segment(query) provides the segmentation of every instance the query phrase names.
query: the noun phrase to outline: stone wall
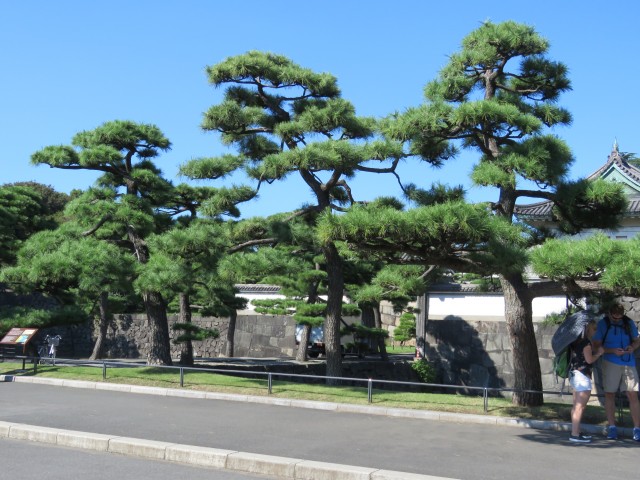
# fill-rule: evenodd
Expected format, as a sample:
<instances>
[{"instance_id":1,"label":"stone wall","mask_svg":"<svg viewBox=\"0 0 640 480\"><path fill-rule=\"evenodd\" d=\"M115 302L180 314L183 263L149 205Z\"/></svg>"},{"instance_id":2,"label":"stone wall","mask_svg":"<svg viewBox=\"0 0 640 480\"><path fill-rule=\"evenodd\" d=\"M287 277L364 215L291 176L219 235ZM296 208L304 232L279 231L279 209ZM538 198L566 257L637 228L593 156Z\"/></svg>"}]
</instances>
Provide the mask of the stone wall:
<instances>
[{"instance_id":1,"label":"stone wall","mask_svg":"<svg viewBox=\"0 0 640 480\"><path fill-rule=\"evenodd\" d=\"M266 357L295 356L295 323L291 317L252 314L238 316L235 335L235 356ZM146 314L123 314L115 315L109 326L103 352L106 358L146 358L150 343L150 335L146 323ZM97 327L95 323L90 322L80 325L47 328L40 331L33 341L38 343L47 334L59 334L62 338L58 352L59 357L87 357L92 353ZM193 342L194 356L201 358L215 358L224 354L229 322L229 318L201 317L193 317L193 323L203 328L219 330L219 337ZM178 319L177 315L169 315L168 320L172 341L177 335L171 327ZM171 358L179 358L181 347L171 341Z\"/></svg>"},{"instance_id":2,"label":"stone wall","mask_svg":"<svg viewBox=\"0 0 640 480\"><path fill-rule=\"evenodd\" d=\"M445 319L427 322L427 341L426 358L437 366L441 383L448 384L495 388L508 388L514 385L513 355L506 324L502 322L467 321L456 318ZM543 374L543 389L548 390L558 390L558 385L552 372L553 354L551 347L551 340L556 328L535 324L534 328L539 352L541 370Z\"/></svg>"},{"instance_id":3,"label":"stone wall","mask_svg":"<svg viewBox=\"0 0 640 480\"><path fill-rule=\"evenodd\" d=\"M255 315L238 316L236 324L235 342L235 357L256 357L260 358L271 357L288 357L295 356L296 349L295 338L296 322L290 317L253 314Z\"/></svg>"},{"instance_id":4,"label":"stone wall","mask_svg":"<svg viewBox=\"0 0 640 480\"><path fill-rule=\"evenodd\" d=\"M507 387L513 385L513 373L511 347L504 322L470 322L456 318L429 321L427 327L428 343L427 358L439 367L439 382L447 384L495 387ZM291 317L253 314L238 316L235 337L235 357L275 358L295 356L295 323ZM104 352L106 358L146 358L150 341L145 314L117 315L109 326ZM63 337L58 352L60 357L89 357L93 347L95 325L87 325L60 327L42 330L38 335L59 334ZM221 337L193 343L195 358L216 358L223 355L228 325L228 319L194 317L193 322L202 327L218 329ZM550 344L555 328L535 325L540 354L545 389L553 389L556 381L550 373L553 355ZM172 358L179 359L180 345L171 344ZM170 325L176 322L177 316L169 316ZM368 374L373 375L382 373L369 370Z\"/></svg>"},{"instance_id":5,"label":"stone wall","mask_svg":"<svg viewBox=\"0 0 640 480\"><path fill-rule=\"evenodd\" d=\"M453 316L440 320L428 320L427 325L427 359L435 364L439 373L438 383L496 388L508 388L514 385L513 359L511 345L505 322L489 321L469 321ZM253 314L238 315L235 339L235 357L274 358L295 356L295 321L290 317ZM105 348L106 358L146 358L149 341L144 315L118 315L109 327ZM63 337L59 350L59 357L89 357L93 347L93 325L82 325L47 329L40 332L41 337L46 333L59 334ZM558 391L560 387L552 373L553 353L550 342L556 328L534 322L544 390ZM217 328L220 332L219 338L194 343L195 358L215 358L223 355L228 325L228 319L194 317L194 323L209 328ZM640 303L635 299L623 299L628 315L635 321L640 320ZM172 344L171 350L173 358L179 358L180 346ZM393 318L390 314L384 321L389 325ZM169 319L171 325L177 320L172 315ZM372 376L380 372L369 371Z\"/></svg>"}]
</instances>

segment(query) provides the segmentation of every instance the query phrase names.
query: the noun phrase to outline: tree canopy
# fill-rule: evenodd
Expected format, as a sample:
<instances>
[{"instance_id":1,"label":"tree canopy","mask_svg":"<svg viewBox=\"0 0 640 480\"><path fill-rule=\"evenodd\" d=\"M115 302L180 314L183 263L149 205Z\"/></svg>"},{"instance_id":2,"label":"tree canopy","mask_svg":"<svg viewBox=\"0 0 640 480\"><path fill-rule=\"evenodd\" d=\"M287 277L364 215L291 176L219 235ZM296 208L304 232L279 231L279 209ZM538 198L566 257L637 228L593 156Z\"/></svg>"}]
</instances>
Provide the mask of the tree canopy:
<instances>
[{"instance_id":1,"label":"tree canopy","mask_svg":"<svg viewBox=\"0 0 640 480\"><path fill-rule=\"evenodd\" d=\"M220 134L220 140L234 152L190 160L180 166L180 173L194 180L225 180L242 171L250 184L213 187L176 186L164 177L155 160L172 145L158 126L119 119L76 134L69 145L48 146L33 154L30 162L65 170L92 170L102 173L94 187L69 199L30 182L0 186L0 266L18 265L5 271L4 276L56 295L83 292L104 297L124 276L137 288L148 316L152 336L149 363L171 363L166 315L168 302L179 296L180 310L190 315L189 295L196 295L205 311L228 311L230 316L242 302L235 299L234 281L278 281L290 294L317 298L320 291L327 295L326 305L301 307L299 319L325 317L328 375L341 376L340 325L343 293L348 289L362 305L388 299L400 306L419 289L426 273L439 266L483 275L498 274L505 297L505 314L514 357L516 404L535 406L541 403L541 376L532 319L532 301L536 296L590 286L631 293L637 291L636 241L619 246L600 236L569 245L517 221L517 203L530 199L551 201L553 220L564 233L575 233L586 227L615 228L627 203L622 186L599 180L569 180L568 173L574 159L568 146L554 130L571 124L571 114L557 102L571 87L567 66L549 58L549 43L533 27L509 21L500 23L486 22L467 36L437 77L424 86L425 103L381 120L357 115L354 105L342 97L336 77L302 67L283 55L256 51L230 57L206 69L210 84L224 88L224 99L204 112L201 129ZM437 167L464 149L478 154L471 178L475 185L496 190L495 201L474 205L465 201L463 189L436 184L429 189L402 180L396 170L400 161L418 161ZM292 206L290 198L282 198L282 213L269 218L226 221L223 217L240 218L239 203L255 198L264 185L297 176L313 193L313 202ZM349 181L360 173L389 174L416 208L406 209L398 199L383 198L363 203ZM529 262L548 279L546 290L526 282L525 269ZM58 227L63 204L65 219L73 223L55 232L39 232ZM359 270L350 263L357 256L363 260ZM129 272L129 260L137 261L135 272ZM94 260L88 257L102 248Z\"/></svg>"},{"instance_id":2,"label":"tree canopy","mask_svg":"<svg viewBox=\"0 0 640 480\"><path fill-rule=\"evenodd\" d=\"M515 373L514 403L533 406L543 403L542 395L526 392L543 390L532 316L532 299L538 294L526 282L524 275L528 259L527 247L544 241L544 232L536 232L514 222L516 201L527 198L553 201L556 220L564 230L574 232L586 226L608 228L617 225L624 210L625 198L621 187L606 182L568 181L566 177L573 158L567 144L546 130L571 123L571 115L557 104L560 95L570 89L566 65L547 58L549 43L529 26L509 21L497 24L486 22L463 39L460 51L453 54L436 79L426 84L424 104L388 118L382 130L391 138L409 142L411 151L420 154L434 142L447 145L446 149L453 155L461 148L476 151L480 159L473 169L472 180L476 185L496 188L498 197L494 202L474 206L456 202L402 212L392 209L381 211L356 210L340 219L324 218L324 239L349 239L354 246L374 251L394 250L401 262L421 262L479 273L498 273L505 298L505 317L511 340Z\"/></svg>"},{"instance_id":3,"label":"tree canopy","mask_svg":"<svg viewBox=\"0 0 640 480\"><path fill-rule=\"evenodd\" d=\"M49 146L31 155L32 164L45 164L51 167L69 170L87 169L103 172L97 181L97 188L91 189L72 201L67 210L80 225L86 226L85 236L91 235L129 250L141 266L149 262L149 250L145 240L150 234L165 231L171 226L171 213L165 213L159 208L174 200L172 183L162 177L161 172L151 160L170 147L170 143L157 126L117 120L106 123L90 131L82 131L73 137L71 146ZM148 359L149 363L171 364L169 336L165 301L159 291L147 290L141 293L149 323L151 339Z\"/></svg>"},{"instance_id":4,"label":"tree canopy","mask_svg":"<svg viewBox=\"0 0 640 480\"><path fill-rule=\"evenodd\" d=\"M207 68L210 83L217 87L226 86L223 102L208 109L202 123L203 130L220 132L222 142L235 148L237 154L225 154L218 157L195 159L181 166L181 173L191 178L204 179L219 179L241 168L255 182L257 192L265 182L270 183L296 174L307 184L314 196L315 203L301 207L296 215L316 214L325 210L342 211L357 200L347 181L358 172L394 173L400 159L408 157L401 142L379 136L376 119L357 116L353 105L341 97L336 78L329 73L317 73L302 67L281 55L256 51L251 51L228 59ZM327 373L339 377L341 373L341 355L339 341L339 328L344 281L343 274L343 260L332 241L321 245L328 282L325 333L327 348ZM447 156L447 151L434 146L429 158L432 163L437 163Z\"/></svg>"},{"instance_id":5,"label":"tree canopy","mask_svg":"<svg viewBox=\"0 0 640 480\"><path fill-rule=\"evenodd\" d=\"M0 217L0 266L13 264L20 245L32 235L42 230L54 229L58 224L56 217L62 211L69 197L56 191L53 188L33 182L20 182L22 183L7 184L0 186L0 209L3 213Z\"/></svg>"}]
</instances>

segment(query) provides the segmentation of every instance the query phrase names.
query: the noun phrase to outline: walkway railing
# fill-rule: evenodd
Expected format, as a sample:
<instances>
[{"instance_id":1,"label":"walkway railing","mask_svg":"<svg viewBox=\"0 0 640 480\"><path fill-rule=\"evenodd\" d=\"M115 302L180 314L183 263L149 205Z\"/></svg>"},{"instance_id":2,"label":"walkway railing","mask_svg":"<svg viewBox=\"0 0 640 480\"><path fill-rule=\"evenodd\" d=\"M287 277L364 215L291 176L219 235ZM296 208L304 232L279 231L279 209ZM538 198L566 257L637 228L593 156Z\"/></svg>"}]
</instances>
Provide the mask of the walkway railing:
<instances>
[{"instance_id":1,"label":"walkway railing","mask_svg":"<svg viewBox=\"0 0 640 480\"><path fill-rule=\"evenodd\" d=\"M55 362L55 366L90 366L102 369L102 379L107 380L109 368L148 368L172 370L179 374L179 387L184 388L185 373L192 372L207 372L246 377L263 377L266 382L266 387L269 395L273 394L274 379L307 379L344 382L356 385L360 384L367 389L367 403L373 403L374 386L392 385L423 388L430 388L442 390L461 391L465 393L475 392L476 396L482 397L484 414L489 412L489 397L494 396L502 396L511 393L531 393L564 397L573 395L566 391L550 391L522 390L511 388L483 387L430 383L357 378L351 377L335 377L329 376L259 371L230 369L226 368L152 365L130 362L124 362L104 360L94 361L87 360L67 359L58 357ZM33 363L32 368L35 375L41 361L44 366L48 363L53 364L49 358L21 356L16 356L15 359L22 360L22 369L27 371L27 363Z\"/></svg>"}]
</instances>

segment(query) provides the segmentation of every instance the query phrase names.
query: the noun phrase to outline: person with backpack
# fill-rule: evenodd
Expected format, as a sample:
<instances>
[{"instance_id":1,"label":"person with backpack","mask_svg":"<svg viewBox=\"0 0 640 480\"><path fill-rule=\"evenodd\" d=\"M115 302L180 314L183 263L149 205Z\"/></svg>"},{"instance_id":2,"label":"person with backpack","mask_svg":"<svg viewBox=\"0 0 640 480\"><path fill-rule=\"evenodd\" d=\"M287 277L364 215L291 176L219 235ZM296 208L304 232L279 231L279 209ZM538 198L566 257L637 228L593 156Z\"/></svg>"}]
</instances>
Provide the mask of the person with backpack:
<instances>
[{"instance_id":1,"label":"person with backpack","mask_svg":"<svg viewBox=\"0 0 640 480\"><path fill-rule=\"evenodd\" d=\"M572 425L571 434L569 439L571 442L586 443L591 442L591 436L580 434L580 427L581 420L592 390L592 366L595 361L603 355L604 351L602 346L596 349L592 347L591 340L596 331L597 321L591 320L585 326L583 332L570 346L571 355L569 381L573 391L573 404L571 412L571 421Z\"/></svg>"},{"instance_id":2,"label":"person with backpack","mask_svg":"<svg viewBox=\"0 0 640 480\"><path fill-rule=\"evenodd\" d=\"M640 403L638 398L639 382L634 351L640 346L640 340L637 327L633 321L625 315L623 306L616 303L610 308L608 313L598 323L596 332L592 339L594 348L604 347L604 353L602 367L603 388L605 393L605 410L608 424L607 431L607 438L614 440L618 438L617 428L615 424L615 396L617 391L626 392L629 403L629 407L634 426L633 431L633 440L640 442Z\"/></svg>"}]
</instances>

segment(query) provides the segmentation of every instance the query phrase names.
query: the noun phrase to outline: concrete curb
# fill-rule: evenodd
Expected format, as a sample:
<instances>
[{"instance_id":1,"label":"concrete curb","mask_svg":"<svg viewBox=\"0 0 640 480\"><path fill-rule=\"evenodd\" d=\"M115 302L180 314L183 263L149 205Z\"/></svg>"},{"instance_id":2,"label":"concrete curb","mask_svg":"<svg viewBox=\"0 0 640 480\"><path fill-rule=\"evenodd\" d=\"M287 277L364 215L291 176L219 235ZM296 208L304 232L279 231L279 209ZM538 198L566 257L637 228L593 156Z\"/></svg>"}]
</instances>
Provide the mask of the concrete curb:
<instances>
[{"instance_id":1,"label":"concrete curb","mask_svg":"<svg viewBox=\"0 0 640 480\"><path fill-rule=\"evenodd\" d=\"M126 437L106 435L29 425L0 421L0 438L31 441L79 449L90 450L190 465L265 475L270 475L297 480L453 480L440 477L337 464L219 449L178 444Z\"/></svg>"}]
</instances>

